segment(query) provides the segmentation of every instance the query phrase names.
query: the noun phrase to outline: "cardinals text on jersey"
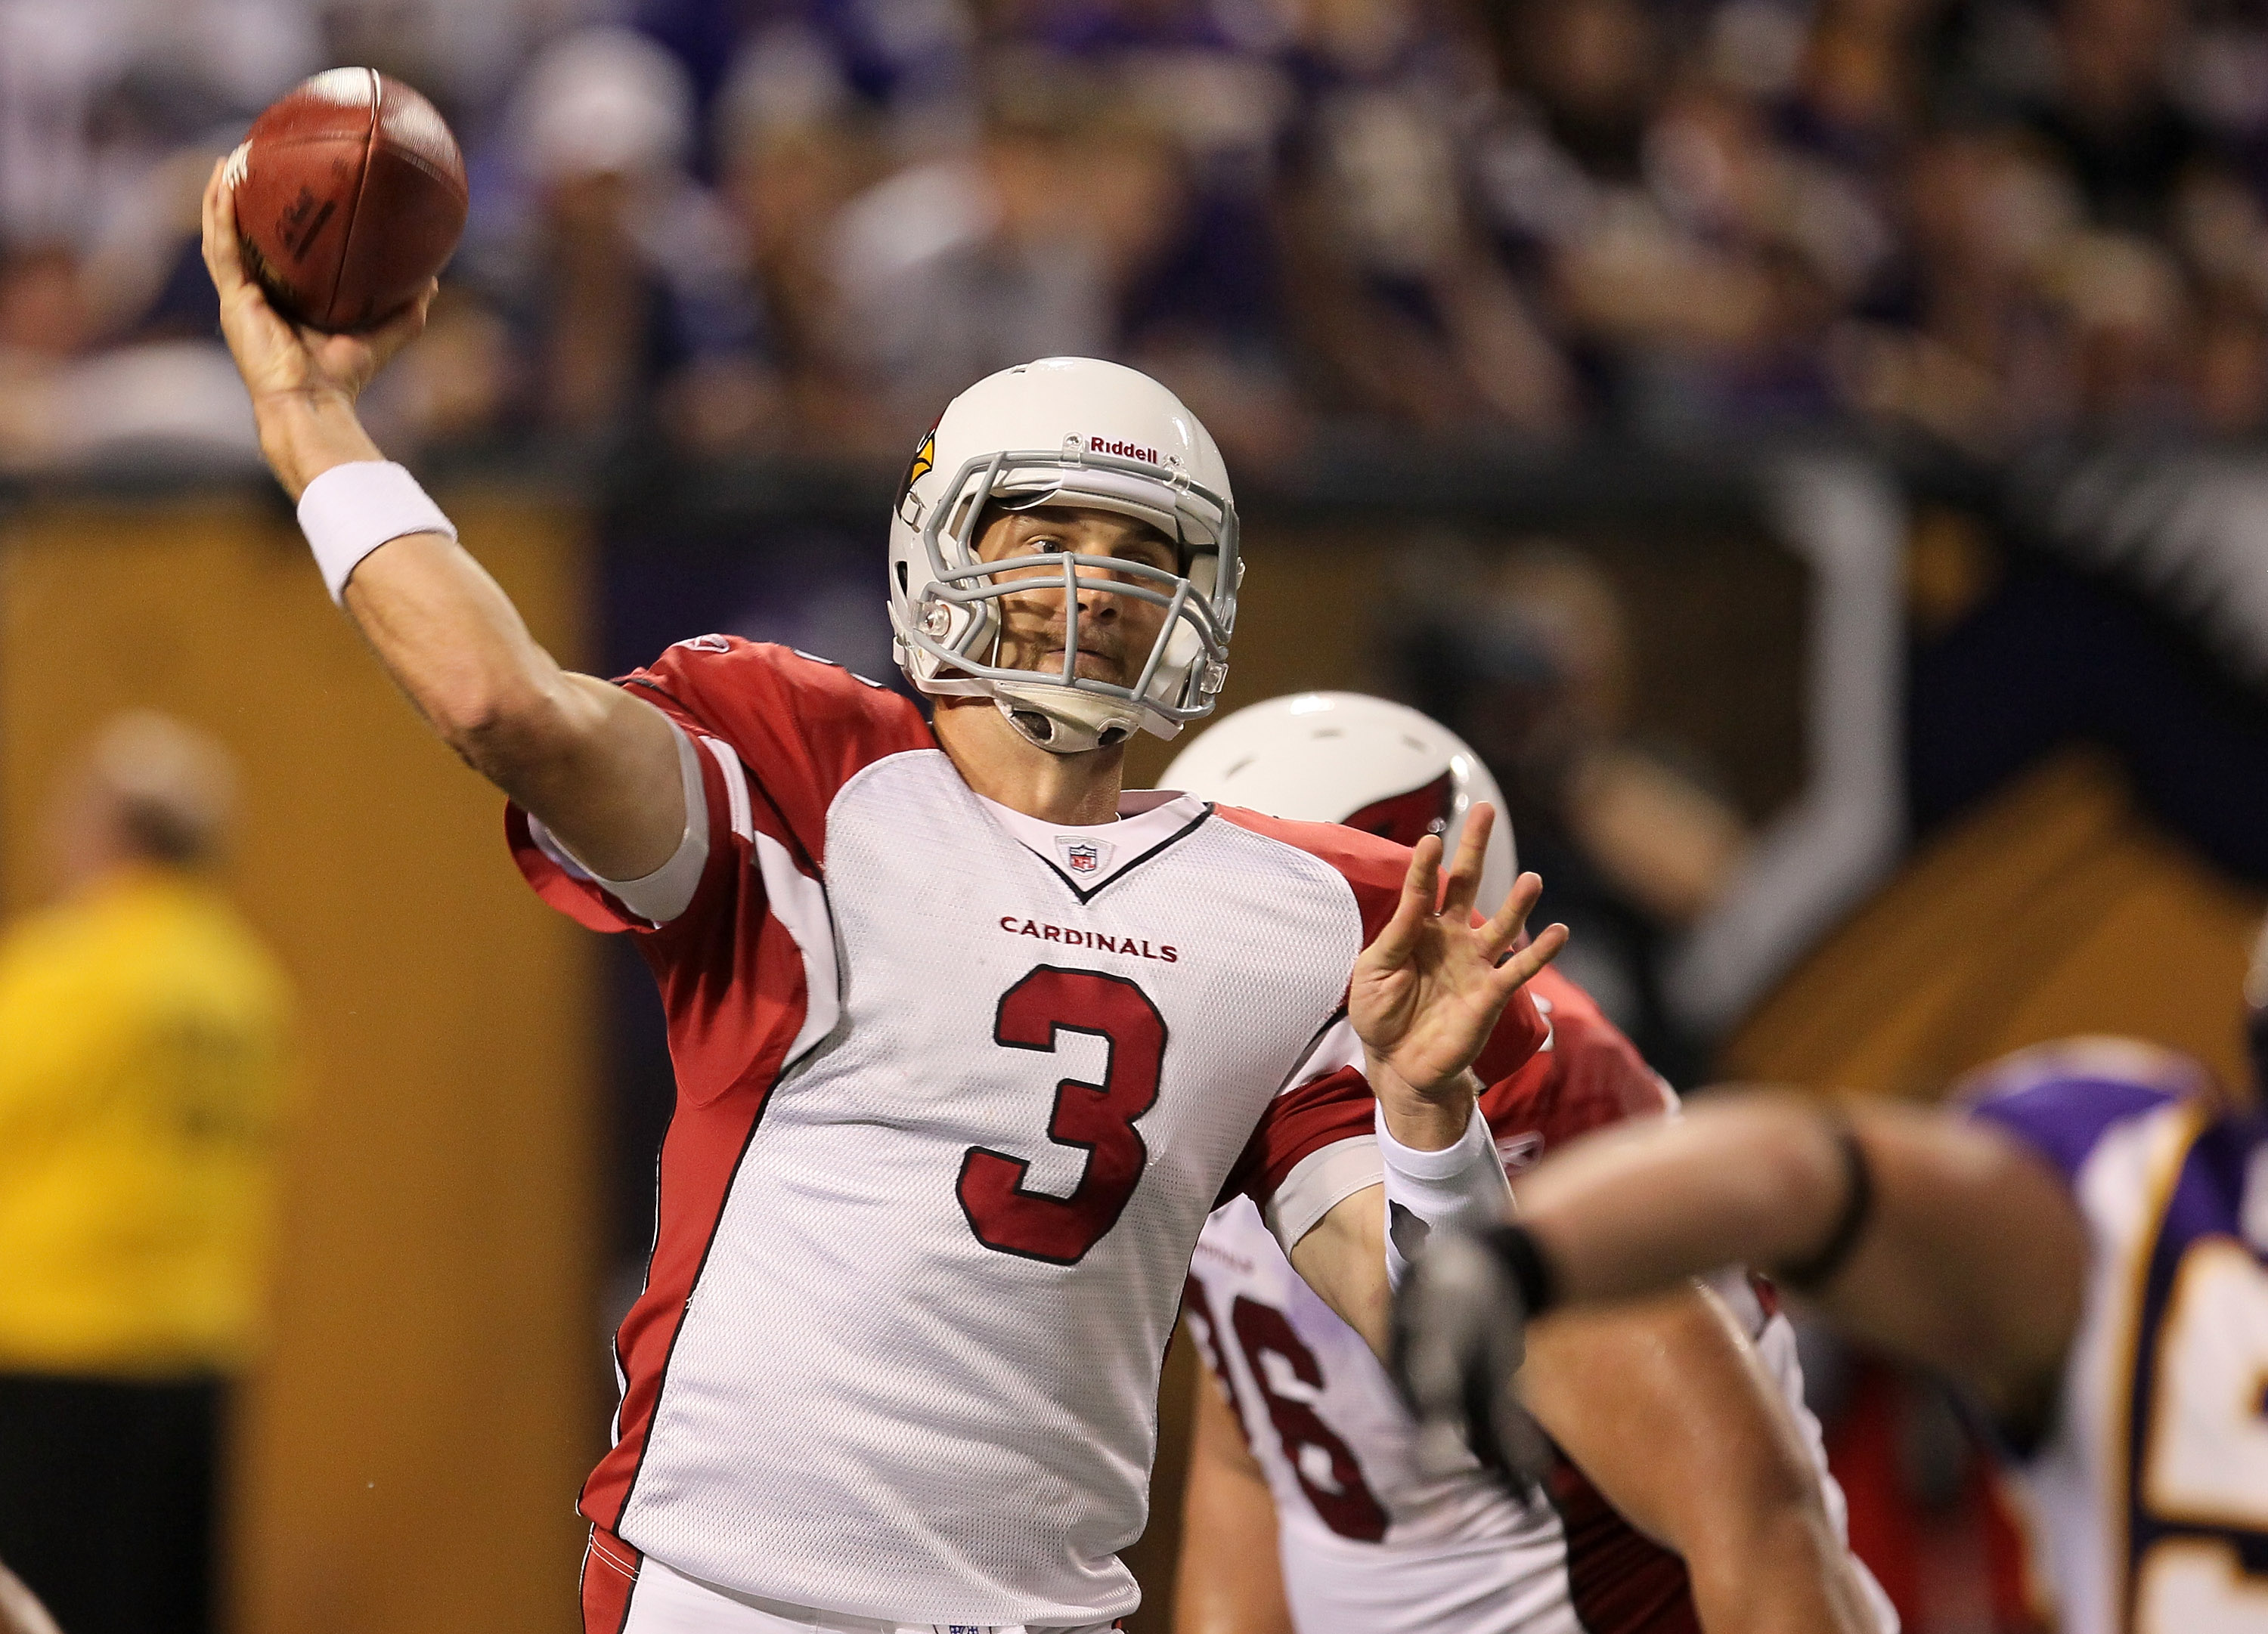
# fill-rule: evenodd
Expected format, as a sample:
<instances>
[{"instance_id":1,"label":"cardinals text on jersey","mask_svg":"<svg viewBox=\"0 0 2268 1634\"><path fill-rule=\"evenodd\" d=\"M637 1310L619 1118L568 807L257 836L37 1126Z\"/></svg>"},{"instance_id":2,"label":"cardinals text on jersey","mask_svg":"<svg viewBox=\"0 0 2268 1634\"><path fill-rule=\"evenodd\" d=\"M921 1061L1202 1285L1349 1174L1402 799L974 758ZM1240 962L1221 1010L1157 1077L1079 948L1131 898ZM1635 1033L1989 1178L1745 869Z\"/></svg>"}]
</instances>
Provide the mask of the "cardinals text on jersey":
<instances>
[{"instance_id":1,"label":"cardinals text on jersey","mask_svg":"<svg viewBox=\"0 0 2268 1634\"><path fill-rule=\"evenodd\" d=\"M2268 1115L2219 1116L2203 1071L2180 1056L2120 1041L2088 1041L2028 1051L1992 1071L1975 1113L2021 1138L2066 1177L2095 1245L2087 1300L2066 1366L2058 1410L2045 1441L2017 1459L2017 1488L2032 1513L2039 1582L2057 1585L2063 1634L2230 1634L2268 1628L2268 1420L2262 1400L2268 1356Z\"/></svg>"},{"instance_id":2,"label":"cardinals text on jersey","mask_svg":"<svg viewBox=\"0 0 2268 1634\"><path fill-rule=\"evenodd\" d=\"M692 906L661 927L643 923L513 816L515 855L540 894L588 925L637 933L665 997L680 1096L660 1160L657 1240L645 1290L617 1335L623 1390L615 1445L585 1488L583 1511L625 1543L700 1581L793 1605L916 1623L1071 1625L1108 1621L1138 1601L1117 1553L1144 1529L1159 1373L1197 1233L1219 1198L1244 1191L1292 1240L1352 1186L1332 1153L1371 1128L1372 1103L1343 1005L1352 959L1393 907L1407 853L1347 831L1217 811L1187 798L1130 796L1121 822L1071 835L981 799L961 780L910 703L828 664L737 640L684 644L631 680L700 745L713 845Z\"/></svg>"}]
</instances>

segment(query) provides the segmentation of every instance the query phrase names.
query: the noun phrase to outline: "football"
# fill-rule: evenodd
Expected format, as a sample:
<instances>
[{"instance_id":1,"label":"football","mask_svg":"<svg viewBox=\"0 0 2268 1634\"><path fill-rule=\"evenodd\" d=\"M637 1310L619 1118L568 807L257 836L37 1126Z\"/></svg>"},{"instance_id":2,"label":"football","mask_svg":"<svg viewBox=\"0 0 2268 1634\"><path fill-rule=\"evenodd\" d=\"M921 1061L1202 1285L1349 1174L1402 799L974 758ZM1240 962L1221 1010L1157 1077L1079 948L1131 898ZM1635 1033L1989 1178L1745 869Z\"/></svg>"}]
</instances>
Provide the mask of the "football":
<instances>
[{"instance_id":1,"label":"football","mask_svg":"<svg viewBox=\"0 0 2268 1634\"><path fill-rule=\"evenodd\" d=\"M237 221L248 267L281 313L326 331L353 331L375 326L417 296L446 263L464 228L469 199L461 151L446 121L429 99L397 78L360 67L328 70L307 79L263 112L228 161Z\"/></svg>"}]
</instances>

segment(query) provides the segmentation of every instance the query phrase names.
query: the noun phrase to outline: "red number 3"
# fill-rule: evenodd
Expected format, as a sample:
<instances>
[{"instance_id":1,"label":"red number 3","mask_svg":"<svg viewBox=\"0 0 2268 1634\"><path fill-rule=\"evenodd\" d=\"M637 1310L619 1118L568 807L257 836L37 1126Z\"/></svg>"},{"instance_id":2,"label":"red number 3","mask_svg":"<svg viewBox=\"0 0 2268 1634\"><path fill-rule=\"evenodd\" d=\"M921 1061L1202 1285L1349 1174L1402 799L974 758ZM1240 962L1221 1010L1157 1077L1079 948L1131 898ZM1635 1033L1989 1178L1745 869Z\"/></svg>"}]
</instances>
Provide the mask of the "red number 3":
<instances>
[{"instance_id":1,"label":"red number 3","mask_svg":"<svg viewBox=\"0 0 2268 1634\"><path fill-rule=\"evenodd\" d=\"M1011 988L999 1002L994 1037L1001 1046L1053 1054L1059 1033L1084 1033L1104 1038L1109 1049L1101 1085L1066 1078L1058 1083L1047 1135L1055 1143L1088 1151L1086 1166L1072 1192L1061 1196L1025 1188L1028 1160L979 1145L966 1152L958 1182L958 1198L976 1238L993 1250L1058 1264L1074 1264L1116 1225L1142 1175L1149 1152L1134 1124L1156 1101L1168 1029L1155 1005L1132 981L1103 973L1040 966Z\"/></svg>"}]
</instances>

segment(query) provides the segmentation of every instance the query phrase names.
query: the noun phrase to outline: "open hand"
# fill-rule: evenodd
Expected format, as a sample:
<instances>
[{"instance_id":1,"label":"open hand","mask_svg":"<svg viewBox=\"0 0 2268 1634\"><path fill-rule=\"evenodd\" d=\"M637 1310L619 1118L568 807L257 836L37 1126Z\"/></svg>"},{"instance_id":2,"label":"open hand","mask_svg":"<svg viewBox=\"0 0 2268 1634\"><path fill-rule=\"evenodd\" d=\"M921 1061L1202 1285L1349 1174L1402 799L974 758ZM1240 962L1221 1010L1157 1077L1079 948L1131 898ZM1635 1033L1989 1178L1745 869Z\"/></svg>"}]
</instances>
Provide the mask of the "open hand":
<instances>
[{"instance_id":1,"label":"open hand","mask_svg":"<svg viewBox=\"0 0 2268 1634\"><path fill-rule=\"evenodd\" d=\"M276 419L293 408L346 411L384 364L422 330L438 283L376 328L353 334L332 334L290 321L276 311L246 266L225 158L209 178L202 201L202 251L219 297L224 335L250 394L265 449L295 498L305 480L295 481Z\"/></svg>"},{"instance_id":2,"label":"open hand","mask_svg":"<svg viewBox=\"0 0 2268 1634\"><path fill-rule=\"evenodd\" d=\"M1472 808L1445 887L1440 880L1441 841L1428 835L1415 848L1395 914L1355 962L1350 990L1350 1019L1366 1048L1373 1087L1390 1116L1436 1104L1458 1114L1447 1141L1462 1133L1469 1108L1467 1074L1514 992L1551 961L1567 938L1565 925L1553 924L1513 953L1542 886L1536 874L1523 873L1494 917L1476 926L1472 909L1495 813L1484 804Z\"/></svg>"}]
</instances>

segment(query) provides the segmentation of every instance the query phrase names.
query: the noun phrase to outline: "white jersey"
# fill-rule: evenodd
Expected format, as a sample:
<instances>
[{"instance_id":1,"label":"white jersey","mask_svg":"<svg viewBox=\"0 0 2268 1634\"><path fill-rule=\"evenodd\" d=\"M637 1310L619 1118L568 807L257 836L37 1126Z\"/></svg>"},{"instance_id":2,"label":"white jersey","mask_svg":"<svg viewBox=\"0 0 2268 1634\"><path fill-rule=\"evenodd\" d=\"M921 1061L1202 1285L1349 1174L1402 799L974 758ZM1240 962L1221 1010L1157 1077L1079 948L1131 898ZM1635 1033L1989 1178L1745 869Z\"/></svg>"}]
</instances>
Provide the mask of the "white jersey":
<instances>
[{"instance_id":1,"label":"white jersey","mask_svg":"<svg viewBox=\"0 0 2268 1634\"><path fill-rule=\"evenodd\" d=\"M693 906L662 928L647 927L519 823L519 858L541 893L583 920L639 933L668 1008L680 1099L661 1159L658 1239L647 1288L617 1337L625 1387L615 1445L585 1488L584 1511L627 1545L698 1581L773 1601L922 1623L1074 1625L1106 1622L1138 1603L1118 1553L1145 1529L1160 1371L1199 1228L1219 1198L1242 1190L1292 1239L1376 1171L1358 1144L1373 1116L1344 1002L1352 960L1392 905L1407 853L1347 832L1217 811L1187 797L1133 797L1117 824L1060 829L989 804L968 790L904 699L785 650L714 639L682 645L634 678L701 746L715 845Z\"/></svg>"},{"instance_id":2,"label":"white jersey","mask_svg":"<svg viewBox=\"0 0 2268 1634\"><path fill-rule=\"evenodd\" d=\"M1366 1343L1306 1287L1248 1201L1233 1200L1208 1220L1192 1268L1188 1311L1205 1358L1233 1405L1274 1497L1284 1586L1299 1634L1686 1634L1697 1628L1683 1562L1624 1522L1574 1466L1562 1460L1544 1490L1523 1500L1480 1470L1449 1478L1428 1477L1417 1468L1412 1421ZM1528 990L1551 1022L1550 1041L1511 1078L1492 1082L1483 1103L1509 1167L1519 1169L1580 1131L1632 1115L1658 1115L1673 1103L1669 1093L1578 988L1548 970ZM1811 1451L1831 1522L1843 1532L1844 1496L1826 1469L1817 1424L1805 1406L1793 1330L1743 1278L1724 1278L1719 1288L1745 1325ZM1885 1634L1895 1634L1896 1616L1864 1568L1854 1562Z\"/></svg>"},{"instance_id":3,"label":"white jersey","mask_svg":"<svg viewBox=\"0 0 2268 1634\"><path fill-rule=\"evenodd\" d=\"M2268 1115L2220 1115L2205 1072L2185 1058L2127 1041L2081 1041L2022 1052L1984 1078L1974 1115L2015 1136L2064 1175L2093 1240L2088 1289L2048 1434L2012 1455L2015 1492L2028 1512L2037 1583L2051 1598L2061 1634L2257 1634L2268 1623Z\"/></svg>"}]
</instances>

